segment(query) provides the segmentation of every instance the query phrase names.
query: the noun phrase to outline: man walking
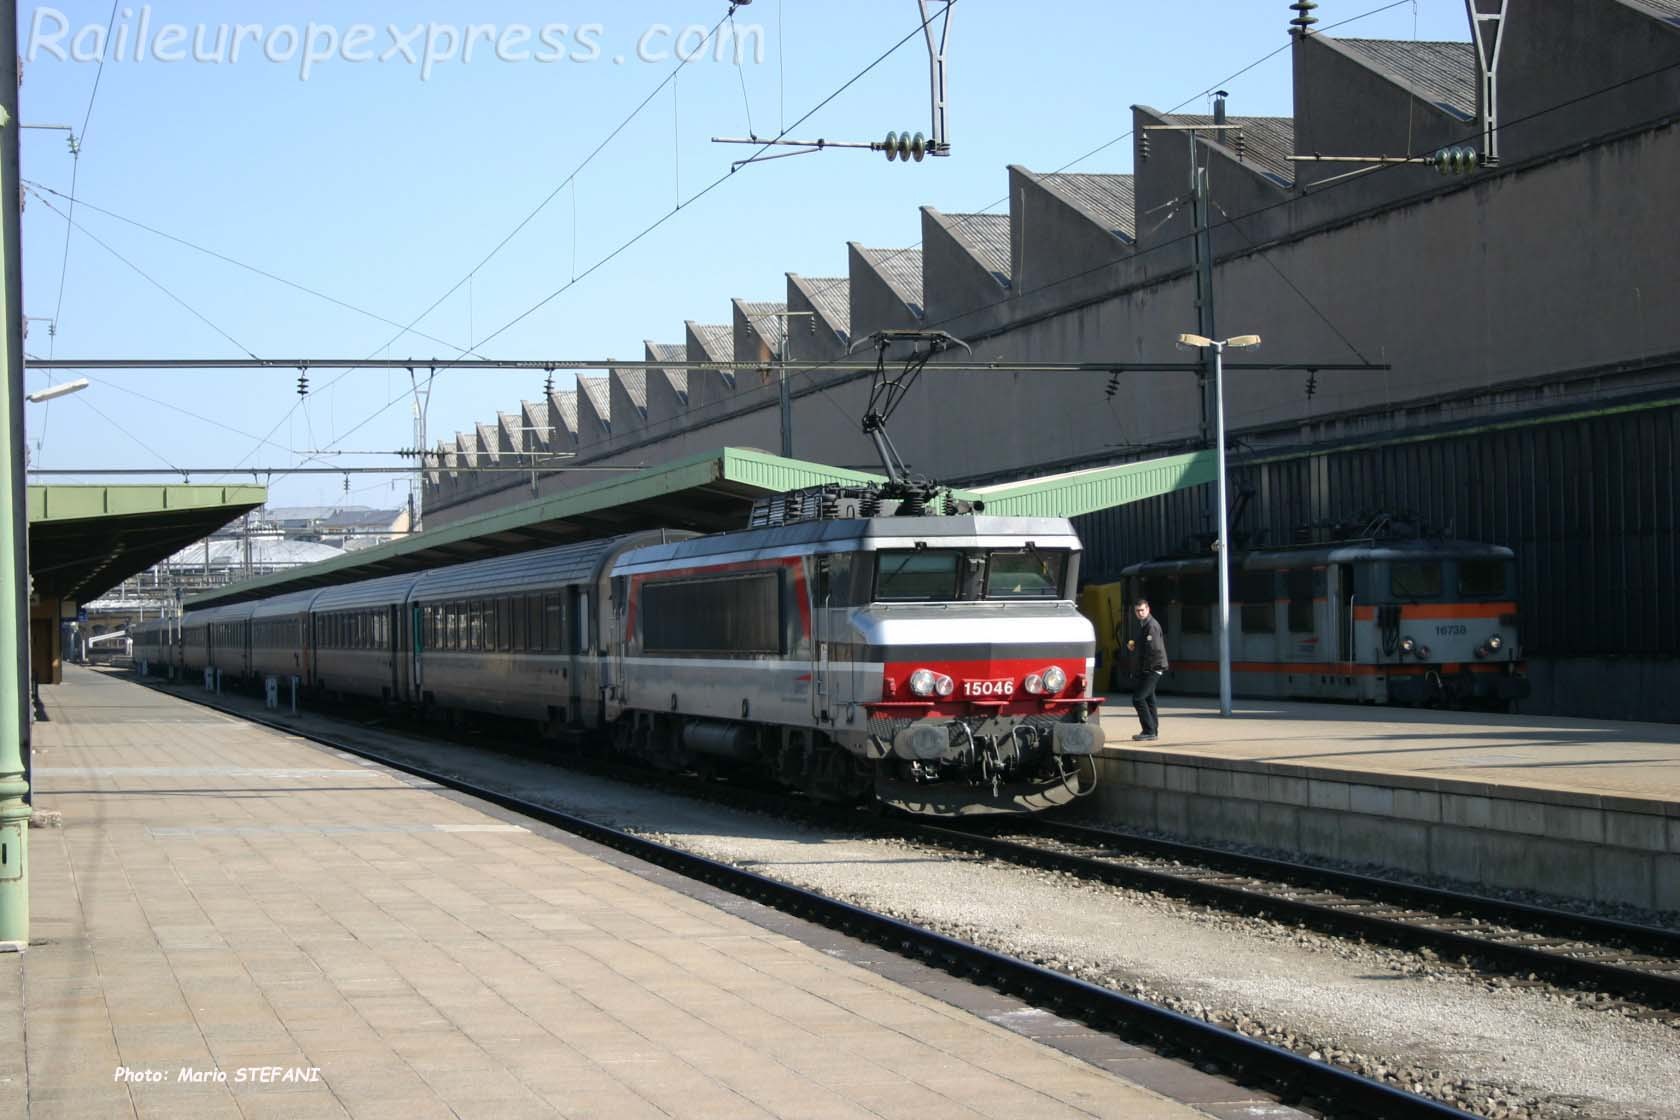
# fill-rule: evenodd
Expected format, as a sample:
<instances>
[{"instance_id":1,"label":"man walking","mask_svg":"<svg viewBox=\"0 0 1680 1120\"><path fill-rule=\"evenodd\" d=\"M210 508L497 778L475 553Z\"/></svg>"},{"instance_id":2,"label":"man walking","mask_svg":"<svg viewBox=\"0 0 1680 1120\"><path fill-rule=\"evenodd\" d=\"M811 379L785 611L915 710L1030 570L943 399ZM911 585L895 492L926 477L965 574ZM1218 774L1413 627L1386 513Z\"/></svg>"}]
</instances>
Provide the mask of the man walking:
<instances>
[{"instance_id":1,"label":"man walking","mask_svg":"<svg viewBox=\"0 0 1680 1120\"><path fill-rule=\"evenodd\" d=\"M1149 602L1141 597L1134 605L1135 626L1133 636L1125 643L1134 663L1133 702L1143 729L1132 738L1141 742L1158 738L1159 723L1155 693L1157 685L1168 666L1162 627L1152 616Z\"/></svg>"}]
</instances>

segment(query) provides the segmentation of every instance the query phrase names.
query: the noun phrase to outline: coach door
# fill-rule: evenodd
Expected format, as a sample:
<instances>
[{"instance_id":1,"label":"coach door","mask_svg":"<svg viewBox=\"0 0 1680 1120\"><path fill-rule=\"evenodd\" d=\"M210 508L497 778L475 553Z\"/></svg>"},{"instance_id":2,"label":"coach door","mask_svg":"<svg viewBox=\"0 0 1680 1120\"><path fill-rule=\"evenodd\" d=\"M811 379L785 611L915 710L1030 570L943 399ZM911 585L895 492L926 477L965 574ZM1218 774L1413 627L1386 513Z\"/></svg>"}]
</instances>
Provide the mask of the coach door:
<instances>
[{"instance_id":1,"label":"coach door","mask_svg":"<svg viewBox=\"0 0 1680 1120\"><path fill-rule=\"evenodd\" d=\"M410 628L409 639L410 661L410 679L411 685L408 698L417 704L423 699L423 655L425 631L424 622L428 608L415 604L409 608Z\"/></svg>"},{"instance_id":2,"label":"coach door","mask_svg":"<svg viewBox=\"0 0 1680 1120\"><path fill-rule=\"evenodd\" d=\"M403 674L408 672L407 648L403 642L403 608L394 603L385 607L385 624L389 629L385 636L385 657L391 664L391 704L403 699Z\"/></svg>"},{"instance_id":3,"label":"coach door","mask_svg":"<svg viewBox=\"0 0 1680 1120\"><path fill-rule=\"evenodd\" d=\"M1349 665L1357 658L1354 617L1356 602L1354 571L1352 564L1337 564L1332 569L1338 578L1338 586L1333 595L1333 602L1337 604L1339 617L1335 626L1338 644L1338 660Z\"/></svg>"},{"instance_id":4,"label":"coach door","mask_svg":"<svg viewBox=\"0 0 1680 1120\"><path fill-rule=\"evenodd\" d=\"M832 601L831 581L832 573L832 557L818 554L813 560L810 649L811 665L811 686L810 690L812 714L819 722L828 721L831 713L830 686L830 644L833 630L828 611Z\"/></svg>"},{"instance_id":5,"label":"coach door","mask_svg":"<svg viewBox=\"0 0 1680 1120\"><path fill-rule=\"evenodd\" d=\"M589 593L575 585L567 589L567 618L569 622L568 646L573 651L568 708L572 719L583 726L599 721L586 719L582 705L586 676L590 682L588 687L593 688L598 684L598 671L590 655Z\"/></svg>"}]
</instances>

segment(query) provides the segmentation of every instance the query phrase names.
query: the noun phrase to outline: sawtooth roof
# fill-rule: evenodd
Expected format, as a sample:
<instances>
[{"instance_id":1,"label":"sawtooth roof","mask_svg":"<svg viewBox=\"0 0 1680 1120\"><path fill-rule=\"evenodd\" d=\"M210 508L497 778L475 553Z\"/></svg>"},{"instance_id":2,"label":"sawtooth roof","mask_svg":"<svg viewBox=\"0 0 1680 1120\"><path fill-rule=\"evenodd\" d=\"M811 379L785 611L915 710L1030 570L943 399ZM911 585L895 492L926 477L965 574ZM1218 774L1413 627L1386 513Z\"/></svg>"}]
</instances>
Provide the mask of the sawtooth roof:
<instances>
[{"instance_id":1,"label":"sawtooth roof","mask_svg":"<svg viewBox=\"0 0 1680 1120\"><path fill-rule=\"evenodd\" d=\"M576 390L555 390L551 396L551 400L555 406L562 422L569 433L575 436L578 429L578 407Z\"/></svg>"},{"instance_id":2,"label":"sawtooth roof","mask_svg":"<svg viewBox=\"0 0 1680 1120\"><path fill-rule=\"evenodd\" d=\"M787 309L785 303L777 302L735 300L741 312L753 329L763 340L773 355L780 354L785 337L785 319L778 316Z\"/></svg>"},{"instance_id":3,"label":"sawtooth roof","mask_svg":"<svg viewBox=\"0 0 1680 1120\"><path fill-rule=\"evenodd\" d=\"M833 330L845 341L850 336L850 277L828 278L817 278L793 276L795 282L813 307Z\"/></svg>"},{"instance_id":4,"label":"sawtooth roof","mask_svg":"<svg viewBox=\"0 0 1680 1120\"><path fill-rule=\"evenodd\" d=\"M890 249L874 249L859 246L859 250L863 257L883 278L904 303L919 317L925 313L923 293L922 251L918 248Z\"/></svg>"},{"instance_id":5,"label":"sawtooth roof","mask_svg":"<svg viewBox=\"0 0 1680 1120\"><path fill-rule=\"evenodd\" d=\"M1136 240L1135 195L1134 178L1130 175L1078 173L1054 173L1040 176L1040 182L1053 194L1115 236L1129 242Z\"/></svg>"},{"instance_id":6,"label":"sawtooth roof","mask_svg":"<svg viewBox=\"0 0 1680 1120\"><path fill-rule=\"evenodd\" d=\"M1009 214L980 213L944 214L946 228L987 270L1000 285L1009 287L1012 279L1012 246L1011 222Z\"/></svg>"},{"instance_id":7,"label":"sawtooth roof","mask_svg":"<svg viewBox=\"0 0 1680 1120\"><path fill-rule=\"evenodd\" d=\"M618 377L626 392L634 404L645 412L647 405L647 388L646 371L641 368L622 368L614 367L612 372Z\"/></svg>"},{"instance_id":8,"label":"sawtooth roof","mask_svg":"<svg viewBox=\"0 0 1680 1120\"><path fill-rule=\"evenodd\" d=\"M590 376L580 375L577 379L579 393L587 396L597 415L605 423L610 423L611 416L610 399L610 390L607 378L602 376Z\"/></svg>"},{"instance_id":9,"label":"sawtooth roof","mask_svg":"<svg viewBox=\"0 0 1680 1120\"><path fill-rule=\"evenodd\" d=\"M1412 41L1332 38L1326 40L1352 55L1364 65L1460 120L1468 122L1475 118L1477 72L1474 45L1468 42L1438 41Z\"/></svg>"},{"instance_id":10,"label":"sawtooth roof","mask_svg":"<svg viewBox=\"0 0 1680 1120\"><path fill-rule=\"evenodd\" d=\"M716 361L732 361L734 357L733 352L733 324L711 324L689 323L689 327L707 356L707 360Z\"/></svg>"},{"instance_id":11,"label":"sawtooth roof","mask_svg":"<svg viewBox=\"0 0 1680 1120\"><path fill-rule=\"evenodd\" d=\"M1288 117L1233 117L1226 122L1242 126L1244 160L1279 186L1290 187L1294 181L1294 167L1288 156L1294 155L1294 121ZM1214 121L1211 115L1173 114L1167 118L1171 123L1190 125L1211 125ZM1223 141L1212 141L1233 152L1237 149L1236 134L1225 132Z\"/></svg>"}]
</instances>

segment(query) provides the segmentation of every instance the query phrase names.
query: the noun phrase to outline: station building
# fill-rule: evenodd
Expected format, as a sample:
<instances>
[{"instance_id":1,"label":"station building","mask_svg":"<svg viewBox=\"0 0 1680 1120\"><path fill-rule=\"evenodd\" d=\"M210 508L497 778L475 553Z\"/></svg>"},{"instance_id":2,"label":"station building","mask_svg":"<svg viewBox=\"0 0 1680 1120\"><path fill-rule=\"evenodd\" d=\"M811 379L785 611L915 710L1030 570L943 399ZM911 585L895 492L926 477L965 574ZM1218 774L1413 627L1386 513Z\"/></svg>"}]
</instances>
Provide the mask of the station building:
<instances>
[{"instance_id":1,"label":"station building","mask_svg":"<svg viewBox=\"0 0 1680 1120\"><path fill-rule=\"evenodd\" d=\"M776 361L842 362L853 342L885 328L942 328L1002 365L996 373L940 373L936 363L894 419L893 438L921 472L967 487L1206 448L1207 386L1186 372L1010 373L1008 363L1183 362L1173 340L1199 328L1189 161L1208 169L1215 337L1257 332L1265 345L1244 357L1292 368L1231 373L1225 381L1234 493L1252 491L1240 529L1252 542L1288 543L1302 527L1383 512L1412 514L1443 534L1507 545L1519 556L1524 637L1540 713L1680 720L1680 315L1680 227L1673 203L1680 170L1680 0L1528 0L1498 22L1498 66L1489 73L1466 25L1466 42L1379 41L1314 33L1310 7L1279 3L1279 35L1291 36L1293 116L1253 118L1220 104L1225 129L1189 133L1148 127L1216 123L1133 106L1133 174L1053 174L1010 166L1008 213L961 214L924 206L919 247L845 246L844 268L825 278L788 274L773 299L733 298L716 321L648 326L647 362L762 361L763 371L611 370L511 407L441 445L423 489L428 530L565 490L580 478L543 465L656 465L731 447L777 447L780 435ZM1212 528L1212 486L1200 486L1080 517L1090 580L1101 581ZM793 378L795 455L847 467L875 460L862 432L834 423L834 408L861 417L869 374L816 371ZM1428 164L1373 161L1472 146L1484 160L1471 174L1444 175ZM1319 371L1312 364L1370 364L1374 369ZM787 330L779 312L812 312Z\"/></svg>"}]
</instances>

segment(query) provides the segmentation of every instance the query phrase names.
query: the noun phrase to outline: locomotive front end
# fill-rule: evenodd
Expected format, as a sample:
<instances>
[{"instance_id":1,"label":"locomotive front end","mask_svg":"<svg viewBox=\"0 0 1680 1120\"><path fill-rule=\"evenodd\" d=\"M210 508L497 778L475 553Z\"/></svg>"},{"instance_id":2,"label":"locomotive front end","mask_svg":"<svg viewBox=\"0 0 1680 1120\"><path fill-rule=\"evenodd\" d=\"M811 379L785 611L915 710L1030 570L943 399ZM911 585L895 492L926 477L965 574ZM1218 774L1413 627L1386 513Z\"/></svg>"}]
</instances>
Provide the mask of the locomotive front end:
<instances>
[{"instance_id":1,"label":"locomotive front end","mask_svg":"<svg viewBox=\"0 0 1680 1120\"><path fill-rule=\"evenodd\" d=\"M1094 757L1103 739L1093 687L1095 631L1073 604L1079 545L1066 521L966 517L950 536L933 532L905 541L882 541L873 552L869 603L850 613L854 639L880 677L859 691L870 755L876 758L877 798L911 812L938 815L1031 812L1066 804L1095 787Z\"/></svg>"}]
</instances>

